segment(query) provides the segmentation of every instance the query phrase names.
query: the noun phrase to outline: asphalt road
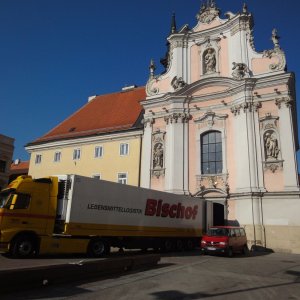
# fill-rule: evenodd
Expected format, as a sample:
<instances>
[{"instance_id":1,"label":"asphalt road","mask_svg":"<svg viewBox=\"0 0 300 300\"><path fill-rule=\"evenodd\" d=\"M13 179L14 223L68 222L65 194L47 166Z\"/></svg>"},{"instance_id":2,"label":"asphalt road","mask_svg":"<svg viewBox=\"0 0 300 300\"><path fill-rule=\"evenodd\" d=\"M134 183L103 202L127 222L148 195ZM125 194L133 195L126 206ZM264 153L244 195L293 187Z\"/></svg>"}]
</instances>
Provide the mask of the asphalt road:
<instances>
[{"instance_id":1,"label":"asphalt road","mask_svg":"<svg viewBox=\"0 0 300 300\"><path fill-rule=\"evenodd\" d=\"M29 291L17 291L8 295L0 295L0 299L6 300L33 299L69 299L142 300L176 300L213 299L265 299L287 299L291 300L300 299L300 255L272 253L255 253L249 257L239 255L232 258L212 256L201 256L198 251L193 252L175 253L163 256L157 267L137 272L129 272L121 276L116 276L109 278L104 278L87 282L79 282L62 285L52 285Z\"/></svg>"}]
</instances>

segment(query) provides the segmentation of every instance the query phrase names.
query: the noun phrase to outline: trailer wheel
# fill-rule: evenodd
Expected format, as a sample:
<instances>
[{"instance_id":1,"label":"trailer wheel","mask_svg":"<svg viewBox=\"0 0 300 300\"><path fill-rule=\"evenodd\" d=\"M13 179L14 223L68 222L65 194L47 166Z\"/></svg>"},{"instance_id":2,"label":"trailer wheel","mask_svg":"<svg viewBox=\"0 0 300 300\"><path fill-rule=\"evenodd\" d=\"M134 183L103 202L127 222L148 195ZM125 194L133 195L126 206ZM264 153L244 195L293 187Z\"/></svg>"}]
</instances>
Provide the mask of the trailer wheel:
<instances>
[{"instance_id":1,"label":"trailer wheel","mask_svg":"<svg viewBox=\"0 0 300 300\"><path fill-rule=\"evenodd\" d=\"M171 239L165 239L167 240L163 240L162 247L163 252L171 252L173 249L173 243Z\"/></svg>"},{"instance_id":2,"label":"trailer wheel","mask_svg":"<svg viewBox=\"0 0 300 300\"><path fill-rule=\"evenodd\" d=\"M108 242L100 238L96 238L90 240L87 251L88 256L93 257L101 257L109 253L110 248Z\"/></svg>"},{"instance_id":3,"label":"trailer wheel","mask_svg":"<svg viewBox=\"0 0 300 300\"><path fill-rule=\"evenodd\" d=\"M186 242L185 246L186 250L190 251L194 249L195 247L193 240L189 239L186 241Z\"/></svg>"},{"instance_id":4,"label":"trailer wheel","mask_svg":"<svg viewBox=\"0 0 300 300\"><path fill-rule=\"evenodd\" d=\"M26 235L20 235L14 239L11 245L11 249L10 252L13 257L24 258L26 258L31 257L36 250L36 243L32 236Z\"/></svg>"},{"instance_id":5,"label":"trailer wheel","mask_svg":"<svg viewBox=\"0 0 300 300\"><path fill-rule=\"evenodd\" d=\"M177 239L176 242L176 250L179 251L183 251L184 249L184 244L182 240L181 239Z\"/></svg>"}]
</instances>

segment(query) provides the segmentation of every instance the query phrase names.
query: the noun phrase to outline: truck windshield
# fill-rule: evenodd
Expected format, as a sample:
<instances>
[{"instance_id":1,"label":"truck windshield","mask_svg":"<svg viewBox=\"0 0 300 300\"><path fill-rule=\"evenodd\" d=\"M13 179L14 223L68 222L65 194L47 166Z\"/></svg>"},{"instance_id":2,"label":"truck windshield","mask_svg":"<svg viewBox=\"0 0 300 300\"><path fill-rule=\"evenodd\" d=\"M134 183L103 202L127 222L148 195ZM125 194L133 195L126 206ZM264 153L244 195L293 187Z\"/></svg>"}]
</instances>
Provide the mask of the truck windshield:
<instances>
[{"instance_id":1,"label":"truck windshield","mask_svg":"<svg viewBox=\"0 0 300 300\"><path fill-rule=\"evenodd\" d=\"M229 234L229 230L226 228L210 228L207 233L208 236L228 236Z\"/></svg>"},{"instance_id":2,"label":"truck windshield","mask_svg":"<svg viewBox=\"0 0 300 300\"><path fill-rule=\"evenodd\" d=\"M15 189L10 189L8 190L2 191L0 194L0 208L1 208L5 207L8 201L9 198L10 200L10 196L13 194L14 190Z\"/></svg>"}]
</instances>

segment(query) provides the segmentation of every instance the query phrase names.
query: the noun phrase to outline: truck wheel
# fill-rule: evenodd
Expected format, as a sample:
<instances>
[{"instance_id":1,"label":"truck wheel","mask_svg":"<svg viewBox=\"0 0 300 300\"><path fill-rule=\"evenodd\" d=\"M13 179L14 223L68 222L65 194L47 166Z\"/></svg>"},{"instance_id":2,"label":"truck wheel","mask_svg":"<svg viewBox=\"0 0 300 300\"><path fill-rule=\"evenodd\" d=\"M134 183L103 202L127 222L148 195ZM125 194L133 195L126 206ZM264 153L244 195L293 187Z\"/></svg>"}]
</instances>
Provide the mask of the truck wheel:
<instances>
[{"instance_id":1,"label":"truck wheel","mask_svg":"<svg viewBox=\"0 0 300 300\"><path fill-rule=\"evenodd\" d=\"M36 244L33 238L29 236L25 235L23 235L18 237L12 242L11 249L11 255L14 257L23 258L31 257L36 250Z\"/></svg>"},{"instance_id":2,"label":"truck wheel","mask_svg":"<svg viewBox=\"0 0 300 300\"><path fill-rule=\"evenodd\" d=\"M93 257L101 257L109 253L109 247L108 243L104 240L99 238L100 239L92 239L89 244L87 252L88 256Z\"/></svg>"},{"instance_id":3,"label":"truck wheel","mask_svg":"<svg viewBox=\"0 0 300 300\"><path fill-rule=\"evenodd\" d=\"M194 243L193 240L189 239L186 241L186 242L185 246L186 250L190 251L194 249L195 245L194 247Z\"/></svg>"},{"instance_id":4,"label":"truck wheel","mask_svg":"<svg viewBox=\"0 0 300 300\"><path fill-rule=\"evenodd\" d=\"M176 240L176 250L179 251L183 251L184 248L184 244L182 240L181 239L177 239L179 240Z\"/></svg>"},{"instance_id":5,"label":"truck wheel","mask_svg":"<svg viewBox=\"0 0 300 300\"><path fill-rule=\"evenodd\" d=\"M173 244L171 240L172 239L167 239L163 241L163 243L162 248L163 252L171 252L173 249Z\"/></svg>"}]
</instances>

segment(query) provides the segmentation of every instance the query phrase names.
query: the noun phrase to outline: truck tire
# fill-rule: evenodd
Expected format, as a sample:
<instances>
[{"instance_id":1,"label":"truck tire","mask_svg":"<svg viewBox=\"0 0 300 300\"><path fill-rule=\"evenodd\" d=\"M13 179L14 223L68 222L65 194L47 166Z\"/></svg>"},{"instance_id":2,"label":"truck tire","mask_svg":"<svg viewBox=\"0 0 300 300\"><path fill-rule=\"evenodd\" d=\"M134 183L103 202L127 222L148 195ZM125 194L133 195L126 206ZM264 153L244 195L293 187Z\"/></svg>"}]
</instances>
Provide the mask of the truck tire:
<instances>
[{"instance_id":1,"label":"truck tire","mask_svg":"<svg viewBox=\"0 0 300 300\"><path fill-rule=\"evenodd\" d=\"M110 248L108 243L106 240L99 238L93 238L95 239L91 239L88 246L87 253L89 257L101 257L109 253Z\"/></svg>"},{"instance_id":2,"label":"truck tire","mask_svg":"<svg viewBox=\"0 0 300 300\"><path fill-rule=\"evenodd\" d=\"M11 245L10 254L14 257L23 258L27 258L32 256L36 250L36 243L33 237L32 237L28 235L20 235L13 240Z\"/></svg>"},{"instance_id":3,"label":"truck tire","mask_svg":"<svg viewBox=\"0 0 300 300\"><path fill-rule=\"evenodd\" d=\"M162 251L165 252L171 252L173 249L173 243L171 239L166 239L162 241Z\"/></svg>"},{"instance_id":4,"label":"truck tire","mask_svg":"<svg viewBox=\"0 0 300 300\"><path fill-rule=\"evenodd\" d=\"M182 240L181 239L177 239L176 242L176 250L181 252L182 251L184 250L184 244Z\"/></svg>"},{"instance_id":5,"label":"truck tire","mask_svg":"<svg viewBox=\"0 0 300 300\"><path fill-rule=\"evenodd\" d=\"M185 244L185 249L189 251L193 250L195 247L194 243L192 239L188 239Z\"/></svg>"}]
</instances>

